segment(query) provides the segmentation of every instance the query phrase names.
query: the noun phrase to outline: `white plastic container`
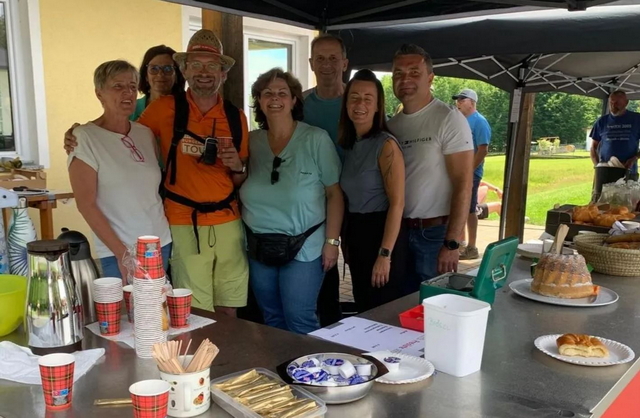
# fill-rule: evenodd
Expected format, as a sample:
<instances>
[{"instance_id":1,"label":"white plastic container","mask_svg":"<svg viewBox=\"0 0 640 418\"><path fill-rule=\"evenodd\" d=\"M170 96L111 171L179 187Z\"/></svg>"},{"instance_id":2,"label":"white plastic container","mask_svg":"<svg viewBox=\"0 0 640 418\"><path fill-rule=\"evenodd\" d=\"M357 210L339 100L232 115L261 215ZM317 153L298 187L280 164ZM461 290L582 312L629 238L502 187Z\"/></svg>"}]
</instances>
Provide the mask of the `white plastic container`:
<instances>
[{"instance_id":1,"label":"white plastic container","mask_svg":"<svg viewBox=\"0 0 640 418\"><path fill-rule=\"evenodd\" d=\"M431 361L437 370L458 377L462 377L480 371L484 345L488 314L491 307L488 303L475 299L452 294L441 294L423 300L424 314L425 349L425 359Z\"/></svg>"}]
</instances>

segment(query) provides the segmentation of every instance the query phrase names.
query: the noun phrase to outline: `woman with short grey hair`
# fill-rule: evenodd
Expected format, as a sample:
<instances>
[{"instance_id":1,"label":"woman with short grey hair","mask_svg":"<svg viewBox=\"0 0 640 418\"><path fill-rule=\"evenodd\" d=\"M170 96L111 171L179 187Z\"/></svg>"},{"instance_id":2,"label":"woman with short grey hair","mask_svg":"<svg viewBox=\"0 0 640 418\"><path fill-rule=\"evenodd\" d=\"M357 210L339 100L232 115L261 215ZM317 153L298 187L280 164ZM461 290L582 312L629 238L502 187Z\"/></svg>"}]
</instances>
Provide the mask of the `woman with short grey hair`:
<instances>
[{"instance_id":1,"label":"woman with short grey hair","mask_svg":"<svg viewBox=\"0 0 640 418\"><path fill-rule=\"evenodd\" d=\"M171 234L158 191L161 180L161 173L158 163L156 142L150 129L128 119L135 110L139 75L135 67L126 61L116 60L103 63L94 72L95 93L105 111L99 118L73 129L78 145L68 156L68 170L78 209L94 233L96 254L100 259L104 277L121 277L126 281L127 273L121 261L128 247L132 246L140 235L155 235L160 237L166 271L171 251Z\"/></svg>"}]
</instances>

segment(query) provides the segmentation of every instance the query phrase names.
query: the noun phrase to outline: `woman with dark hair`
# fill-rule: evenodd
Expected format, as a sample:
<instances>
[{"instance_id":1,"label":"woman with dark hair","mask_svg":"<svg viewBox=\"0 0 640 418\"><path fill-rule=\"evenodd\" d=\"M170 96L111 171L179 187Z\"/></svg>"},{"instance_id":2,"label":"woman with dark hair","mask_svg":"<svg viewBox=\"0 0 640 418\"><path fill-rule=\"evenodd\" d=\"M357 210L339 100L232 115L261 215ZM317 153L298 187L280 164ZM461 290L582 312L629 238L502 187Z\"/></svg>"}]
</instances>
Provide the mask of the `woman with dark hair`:
<instances>
[{"instance_id":1,"label":"woman with dark hair","mask_svg":"<svg viewBox=\"0 0 640 418\"><path fill-rule=\"evenodd\" d=\"M140 69L140 78L138 90L145 96L137 100L136 105L135 112L130 116L130 120L135 121L152 101L159 97L185 91L185 80L176 63L172 58L176 51L171 48L164 45L159 45L151 48L145 54Z\"/></svg>"},{"instance_id":2,"label":"woman with dark hair","mask_svg":"<svg viewBox=\"0 0 640 418\"><path fill-rule=\"evenodd\" d=\"M340 161L334 145L326 131L303 123L303 107L302 86L291 74L280 69L273 69L258 77L251 90L255 119L261 129L250 133L248 177L240 189L240 197L243 204L242 218L245 222L248 242L250 283L267 325L305 334L320 328L316 313L316 303L325 272L337 264L339 239L344 208L343 195L339 185Z\"/></svg>"},{"instance_id":3,"label":"woman with dark hair","mask_svg":"<svg viewBox=\"0 0 640 418\"><path fill-rule=\"evenodd\" d=\"M359 312L372 309L406 294L404 287L407 237L402 227L402 218L404 206L405 176L404 158L397 140L389 131L386 125L384 91L382 85L373 72L367 69L358 71L346 86L342 106L339 128L339 142L344 151L344 163L340 184L345 194L347 203L345 242L349 255L349 265L352 278L354 300Z\"/></svg>"}]
</instances>

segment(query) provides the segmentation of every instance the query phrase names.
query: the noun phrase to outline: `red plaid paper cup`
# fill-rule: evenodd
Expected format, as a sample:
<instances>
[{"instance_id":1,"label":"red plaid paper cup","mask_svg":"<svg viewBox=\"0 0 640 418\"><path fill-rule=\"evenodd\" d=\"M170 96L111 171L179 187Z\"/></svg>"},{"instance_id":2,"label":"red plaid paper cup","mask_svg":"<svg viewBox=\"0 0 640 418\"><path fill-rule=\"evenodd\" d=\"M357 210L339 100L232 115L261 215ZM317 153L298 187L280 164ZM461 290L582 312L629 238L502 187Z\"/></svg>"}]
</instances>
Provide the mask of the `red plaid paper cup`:
<instances>
[{"instance_id":1,"label":"red plaid paper cup","mask_svg":"<svg viewBox=\"0 0 640 418\"><path fill-rule=\"evenodd\" d=\"M233 145L232 138L228 137L224 137L220 138L217 138L219 151L221 151L226 148L230 148L234 146Z\"/></svg>"},{"instance_id":2,"label":"red plaid paper cup","mask_svg":"<svg viewBox=\"0 0 640 418\"><path fill-rule=\"evenodd\" d=\"M95 302L94 304L101 335L110 336L119 334L120 330L121 310L122 300L117 302L107 303L101 303Z\"/></svg>"},{"instance_id":3,"label":"red plaid paper cup","mask_svg":"<svg viewBox=\"0 0 640 418\"><path fill-rule=\"evenodd\" d=\"M164 278L165 274L163 267L162 251L160 240L157 236L140 236L137 241L136 257L140 268L152 279ZM140 269L137 269L135 275L138 278L143 278L140 274Z\"/></svg>"},{"instance_id":4,"label":"red plaid paper cup","mask_svg":"<svg viewBox=\"0 0 640 418\"><path fill-rule=\"evenodd\" d=\"M162 380L145 380L132 384L129 388L133 405L134 415L135 418L163 418L167 417L170 384Z\"/></svg>"},{"instance_id":5,"label":"red plaid paper cup","mask_svg":"<svg viewBox=\"0 0 640 418\"><path fill-rule=\"evenodd\" d=\"M167 294L167 301L169 309L171 327L176 328L181 328L188 327L188 319L190 315L192 298L192 291L188 289L173 289L172 293Z\"/></svg>"},{"instance_id":6,"label":"red plaid paper cup","mask_svg":"<svg viewBox=\"0 0 640 418\"><path fill-rule=\"evenodd\" d=\"M56 353L43 356L38 360L41 377L46 408L52 410L61 410L71 407L74 373L75 357L71 354Z\"/></svg>"},{"instance_id":7,"label":"red plaid paper cup","mask_svg":"<svg viewBox=\"0 0 640 418\"><path fill-rule=\"evenodd\" d=\"M133 287L132 285L128 285L123 287L123 297L125 304L125 308L127 313L128 321L129 323L133 323L133 317L134 317L132 308L133 308L131 302L133 291Z\"/></svg>"}]
</instances>

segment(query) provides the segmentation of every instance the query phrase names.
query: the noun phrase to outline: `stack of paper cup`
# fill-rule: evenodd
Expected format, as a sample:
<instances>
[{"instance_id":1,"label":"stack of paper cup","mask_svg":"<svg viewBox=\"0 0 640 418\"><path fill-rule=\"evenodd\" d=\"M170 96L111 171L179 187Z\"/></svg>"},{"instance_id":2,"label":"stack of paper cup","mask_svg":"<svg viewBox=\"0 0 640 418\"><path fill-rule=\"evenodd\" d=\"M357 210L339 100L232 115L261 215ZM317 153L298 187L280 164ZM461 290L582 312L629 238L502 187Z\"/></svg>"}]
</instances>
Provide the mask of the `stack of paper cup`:
<instances>
[{"instance_id":1,"label":"stack of paper cup","mask_svg":"<svg viewBox=\"0 0 640 418\"><path fill-rule=\"evenodd\" d=\"M136 255L138 267L134 276L136 278L165 279L165 272L163 268L162 250L159 237L155 236L142 236L137 239Z\"/></svg>"},{"instance_id":2,"label":"stack of paper cup","mask_svg":"<svg viewBox=\"0 0 640 418\"><path fill-rule=\"evenodd\" d=\"M156 280L135 278L133 281L134 317L135 349L138 356L142 358L152 358L152 346L157 343L162 343L167 341L167 335L169 327L168 318L164 309L163 304L166 299L165 278Z\"/></svg>"},{"instance_id":3,"label":"stack of paper cup","mask_svg":"<svg viewBox=\"0 0 640 418\"><path fill-rule=\"evenodd\" d=\"M100 331L102 335L117 335L120 331L120 324L121 306L123 298L122 281L120 278L100 278L93 281L93 295L94 305L99 325Z\"/></svg>"}]
</instances>

